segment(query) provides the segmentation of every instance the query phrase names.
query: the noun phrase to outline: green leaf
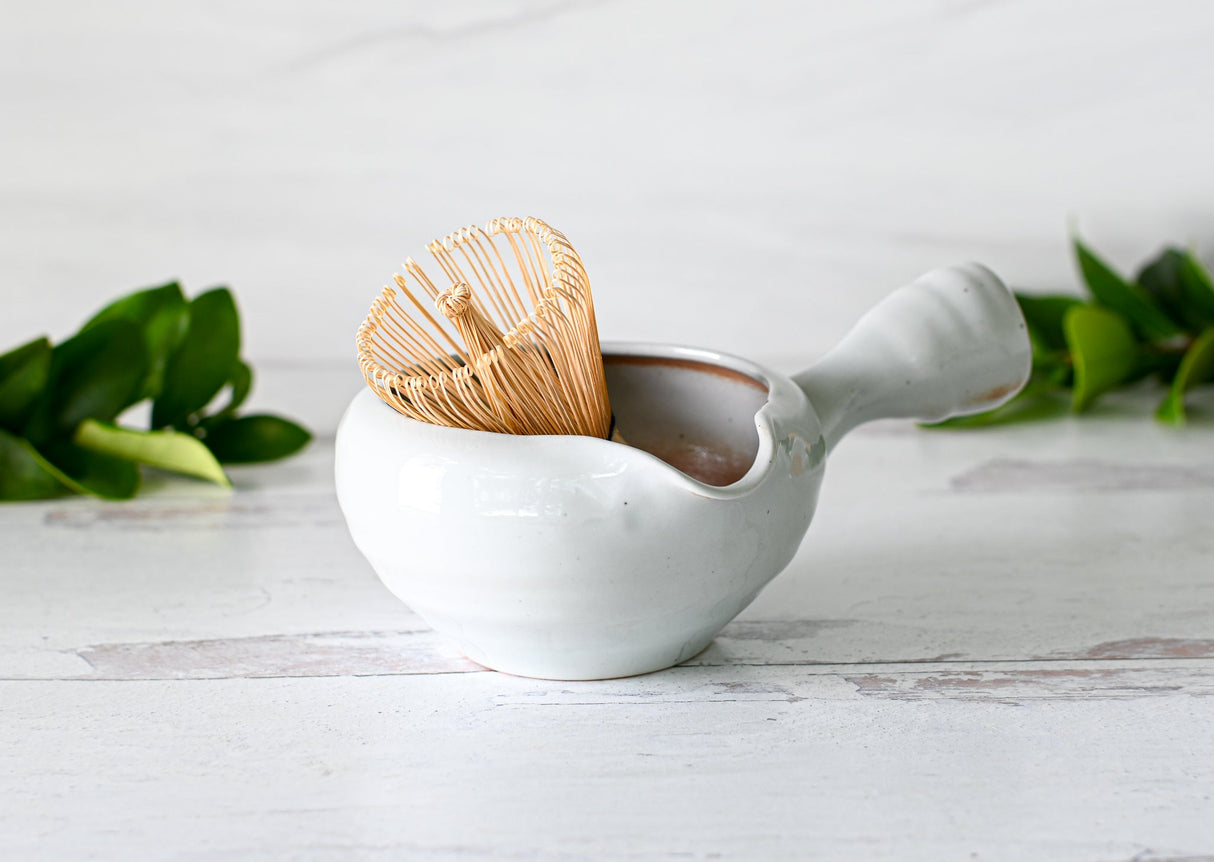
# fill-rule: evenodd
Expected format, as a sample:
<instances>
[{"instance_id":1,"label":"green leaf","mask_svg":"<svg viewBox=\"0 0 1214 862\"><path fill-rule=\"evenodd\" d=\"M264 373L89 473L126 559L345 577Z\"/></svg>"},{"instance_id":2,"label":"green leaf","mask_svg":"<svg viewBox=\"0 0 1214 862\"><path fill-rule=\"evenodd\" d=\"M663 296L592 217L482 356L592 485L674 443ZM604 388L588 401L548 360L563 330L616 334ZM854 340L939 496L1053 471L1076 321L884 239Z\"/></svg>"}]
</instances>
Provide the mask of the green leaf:
<instances>
[{"instance_id":1,"label":"green leaf","mask_svg":"<svg viewBox=\"0 0 1214 862\"><path fill-rule=\"evenodd\" d=\"M1192 252L1183 251L1180 263L1184 299L1193 318L1205 327L1214 326L1214 280L1201 262Z\"/></svg>"},{"instance_id":2,"label":"green leaf","mask_svg":"<svg viewBox=\"0 0 1214 862\"><path fill-rule=\"evenodd\" d=\"M162 286L143 290L124 296L102 309L82 327L82 331L107 321L121 319L137 324L141 328L147 353L147 373L141 387L141 397L154 397L160 394L168 358L180 344L186 333L189 319L189 307L178 284L174 282Z\"/></svg>"},{"instance_id":3,"label":"green leaf","mask_svg":"<svg viewBox=\"0 0 1214 862\"><path fill-rule=\"evenodd\" d=\"M42 337L16 348L0 357L0 426L16 432L23 428L47 382L50 368L52 351L48 338Z\"/></svg>"},{"instance_id":4,"label":"green leaf","mask_svg":"<svg viewBox=\"0 0 1214 862\"><path fill-rule=\"evenodd\" d=\"M1079 306L1069 310L1064 319L1064 330L1073 359L1075 377L1071 408L1076 412L1082 412L1100 395L1122 383L1135 369L1139 352L1134 334L1122 316L1114 312L1094 306Z\"/></svg>"},{"instance_id":5,"label":"green leaf","mask_svg":"<svg viewBox=\"0 0 1214 862\"><path fill-rule=\"evenodd\" d=\"M1122 316L1130 322L1135 330L1147 338L1157 340L1167 339L1182 334L1181 330L1152 300L1144 290L1128 283L1082 243L1078 237L1073 237L1073 245L1081 274L1091 293L1098 303Z\"/></svg>"},{"instance_id":6,"label":"green leaf","mask_svg":"<svg viewBox=\"0 0 1214 862\"><path fill-rule=\"evenodd\" d=\"M251 367L242 361L238 359L230 374L229 380L232 390L229 404L224 408L228 411L233 412L244 403L251 391L253 382L253 373Z\"/></svg>"},{"instance_id":7,"label":"green leaf","mask_svg":"<svg viewBox=\"0 0 1214 862\"><path fill-rule=\"evenodd\" d=\"M1190 344L1181 361L1167 396L1158 409L1156 415L1159 420L1176 425L1183 425L1186 420L1184 401L1185 393L1194 386L1214 377L1214 328L1205 331Z\"/></svg>"},{"instance_id":8,"label":"green leaf","mask_svg":"<svg viewBox=\"0 0 1214 862\"><path fill-rule=\"evenodd\" d=\"M48 465L43 457L25 440L0 429L0 500L7 501L44 499L59 496L68 488L57 478L58 471Z\"/></svg>"},{"instance_id":9,"label":"green leaf","mask_svg":"<svg viewBox=\"0 0 1214 862\"><path fill-rule=\"evenodd\" d=\"M53 347L47 384L38 400L26 429L26 436L37 448L56 436L69 436L82 421L91 418L109 422L140 398L140 386L145 378L147 361L139 326L127 320L115 319L98 324Z\"/></svg>"},{"instance_id":10,"label":"green leaf","mask_svg":"<svg viewBox=\"0 0 1214 862\"><path fill-rule=\"evenodd\" d=\"M992 410L966 416L954 417L937 423L925 424L920 427L945 429L972 428L1039 420L1064 415L1067 411L1067 400L1044 387L1034 388L1027 387L1007 402Z\"/></svg>"},{"instance_id":11,"label":"green leaf","mask_svg":"<svg viewBox=\"0 0 1214 862\"><path fill-rule=\"evenodd\" d=\"M228 380L238 358L240 345L239 316L232 296L228 288L217 288L199 295L189 305L189 325L185 336L178 348L169 358L165 369L161 393L153 403L152 425L157 429L168 426L183 427L191 415L204 408Z\"/></svg>"},{"instance_id":12,"label":"green leaf","mask_svg":"<svg viewBox=\"0 0 1214 862\"><path fill-rule=\"evenodd\" d=\"M86 449L67 441L61 440L50 443L38 453L44 468L50 472L63 484L73 491L108 499L128 499L134 496L138 490L141 478L137 465L124 459Z\"/></svg>"},{"instance_id":13,"label":"green leaf","mask_svg":"<svg viewBox=\"0 0 1214 862\"><path fill-rule=\"evenodd\" d=\"M1176 374L1182 357L1181 353L1173 351L1157 351L1146 349L1139 345L1140 352L1133 369L1122 382L1121 386L1127 386L1151 375L1155 375L1163 382L1170 382Z\"/></svg>"},{"instance_id":14,"label":"green leaf","mask_svg":"<svg viewBox=\"0 0 1214 862\"><path fill-rule=\"evenodd\" d=\"M230 393L228 402L225 407L203 421L205 426L213 426L234 417L237 409L244 403L251 391L253 378L252 368L238 358L231 371L226 385L230 386Z\"/></svg>"},{"instance_id":15,"label":"green leaf","mask_svg":"<svg viewBox=\"0 0 1214 862\"><path fill-rule=\"evenodd\" d=\"M1072 296L1060 295L1035 295L1016 293L1016 298L1032 334L1038 337L1042 347L1051 350L1066 349L1066 341L1063 329L1063 320L1067 311L1074 306L1083 304L1082 300Z\"/></svg>"},{"instance_id":16,"label":"green leaf","mask_svg":"<svg viewBox=\"0 0 1214 862\"><path fill-rule=\"evenodd\" d=\"M289 456L302 448L311 440L311 434L299 425L277 416L263 414L242 417L225 421L208 428L206 432L205 442L221 463L248 463L273 460Z\"/></svg>"},{"instance_id":17,"label":"green leaf","mask_svg":"<svg viewBox=\"0 0 1214 862\"><path fill-rule=\"evenodd\" d=\"M1186 287L1184 273L1184 252L1174 248L1166 248L1139 271L1135 281L1174 322L1189 331L1198 331L1205 325L1194 318L1185 297Z\"/></svg>"},{"instance_id":18,"label":"green leaf","mask_svg":"<svg viewBox=\"0 0 1214 862\"><path fill-rule=\"evenodd\" d=\"M197 477L225 486L231 485L222 468L205 444L192 435L169 431L139 431L88 420L81 424L74 437L76 444L92 451L114 456L169 471Z\"/></svg>"}]
</instances>

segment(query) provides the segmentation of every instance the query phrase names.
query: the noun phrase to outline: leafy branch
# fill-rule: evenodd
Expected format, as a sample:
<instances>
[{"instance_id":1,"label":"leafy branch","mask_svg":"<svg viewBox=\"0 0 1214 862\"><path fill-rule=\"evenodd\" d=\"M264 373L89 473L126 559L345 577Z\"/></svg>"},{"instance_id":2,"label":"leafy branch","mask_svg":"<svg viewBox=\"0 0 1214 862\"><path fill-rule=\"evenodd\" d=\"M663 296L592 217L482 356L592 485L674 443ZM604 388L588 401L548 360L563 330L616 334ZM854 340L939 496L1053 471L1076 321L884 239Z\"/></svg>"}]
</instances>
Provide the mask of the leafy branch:
<instances>
[{"instance_id":1,"label":"leafy branch","mask_svg":"<svg viewBox=\"0 0 1214 862\"><path fill-rule=\"evenodd\" d=\"M1154 375L1167 386L1167 393L1154 414L1160 421L1178 426L1186 423L1185 396L1194 387L1214 377L1214 279L1193 252L1170 246L1146 263L1132 280L1127 280L1077 238L1072 239L1076 263L1090 298L1016 293L1032 341L1032 375L1023 390L1007 404L988 412L948 420L929 427L974 427L1044 418L1069 411L1081 414L1105 393Z\"/></svg>"},{"instance_id":2,"label":"leafy branch","mask_svg":"<svg viewBox=\"0 0 1214 862\"><path fill-rule=\"evenodd\" d=\"M109 499L127 499L138 493L143 465L230 485L221 464L269 461L295 453L312 438L309 432L295 423L275 415L236 415L252 388L252 370L240 357L240 318L230 290L216 287L187 301L178 284L172 283L123 296L97 313L74 336L54 346L43 336L0 355L0 500L32 500L79 492ZM149 398L152 404L150 429L128 428L115 424L117 417L130 407ZM226 389L227 400L220 408L207 412L213 401Z\"/></svg>"}]
</instances>

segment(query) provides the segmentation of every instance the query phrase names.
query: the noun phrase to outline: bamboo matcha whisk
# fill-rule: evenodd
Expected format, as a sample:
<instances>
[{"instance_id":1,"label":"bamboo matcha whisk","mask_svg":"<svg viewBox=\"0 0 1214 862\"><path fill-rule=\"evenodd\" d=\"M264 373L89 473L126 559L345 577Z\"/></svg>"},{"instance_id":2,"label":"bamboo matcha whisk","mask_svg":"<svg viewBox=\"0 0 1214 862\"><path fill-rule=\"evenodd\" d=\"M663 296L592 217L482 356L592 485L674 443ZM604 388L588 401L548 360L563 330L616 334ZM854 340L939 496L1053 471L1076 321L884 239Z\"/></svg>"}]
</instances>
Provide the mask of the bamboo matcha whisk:
<instances>
[{"instance_id":1,"label":"bamboo matcha whisk","mask_svg":"<svg viewBox=\"0 0 1214 862\"><path fill-rule=\"evenodd\" d=\"M439 288L412 258L375 301L356 338L359 361L366 382L379 398L406 416L440 425L516 434L576 434L606 438L612 435L612 420L589 281L580 258L565 236L538 219L501 218L456 232L427 246L451 286Z\"/></svg>"}]
</instances>

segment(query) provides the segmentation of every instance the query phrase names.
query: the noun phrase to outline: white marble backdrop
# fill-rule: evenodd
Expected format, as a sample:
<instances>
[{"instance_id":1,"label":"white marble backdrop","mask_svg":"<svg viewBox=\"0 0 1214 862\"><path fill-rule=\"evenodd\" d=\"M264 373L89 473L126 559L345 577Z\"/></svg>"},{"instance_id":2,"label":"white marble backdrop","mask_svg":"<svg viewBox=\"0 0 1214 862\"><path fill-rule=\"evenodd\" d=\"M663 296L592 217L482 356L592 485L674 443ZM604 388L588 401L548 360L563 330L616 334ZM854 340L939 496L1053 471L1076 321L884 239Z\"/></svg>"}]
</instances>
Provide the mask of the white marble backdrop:
<instances>
[{"instance_id":1,"label":"white marble backdrop","mask_svg":"<svg viewBox=\"0 0 1214 862\"><path fill-rule=\"evenodd\" d=\"M662 340L711 346L779 363L787 370L823 352L875 298L927 268L960 259L983 259L1018 286L1073 286L1065 239L1070 218L1119 263L1129 266L1167 238L1210 247L1213 227L1214 3L1176 2L706 2L691 0L519 0L515 2L5 2L0 9L0 346L44 330L61 337L113 293L177 277L192 291L223 281L234 286L246 312L247 352L255 363L342 362L368 301L403 259L436 235L501 214L538 214L569 233L591 267L604 338Z\"/></svg>"}]
</instances>

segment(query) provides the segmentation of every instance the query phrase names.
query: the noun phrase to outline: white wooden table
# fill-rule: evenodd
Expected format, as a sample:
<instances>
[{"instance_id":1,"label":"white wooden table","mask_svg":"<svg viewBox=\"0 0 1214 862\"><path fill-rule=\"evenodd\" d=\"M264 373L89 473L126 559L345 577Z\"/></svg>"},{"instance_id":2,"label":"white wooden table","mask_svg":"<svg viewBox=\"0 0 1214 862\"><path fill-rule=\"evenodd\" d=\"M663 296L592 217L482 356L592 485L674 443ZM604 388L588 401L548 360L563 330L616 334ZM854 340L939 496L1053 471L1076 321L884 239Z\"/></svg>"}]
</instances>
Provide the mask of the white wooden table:
<instances>
[{"instance_id":1,"label":"white wooden table","mask_svg":"<svg viewBox=\"0 0 1214 862\"><path fill-rule=\"evenodd\" d=\"M1130 399L1087 418L973 433L938 433L892 423L861 430L832 456L815 524L795 561L707 651L678 669L633 679L577 683L533 681L482 670L453 652L384 589L349 540L331 488L332 437L322 437L304 456L275 466L234 470L234 494L177 479L152 479L147 494L125 505L75 499L0 508L0 859L883 859L1186 860L1214 858L1214 433L1209 419L1181 433L1154 425L1145 402Z\"/></svg>"}]
</instances>

